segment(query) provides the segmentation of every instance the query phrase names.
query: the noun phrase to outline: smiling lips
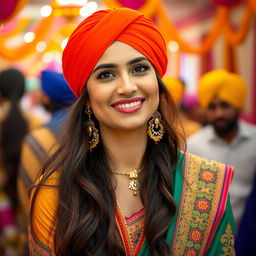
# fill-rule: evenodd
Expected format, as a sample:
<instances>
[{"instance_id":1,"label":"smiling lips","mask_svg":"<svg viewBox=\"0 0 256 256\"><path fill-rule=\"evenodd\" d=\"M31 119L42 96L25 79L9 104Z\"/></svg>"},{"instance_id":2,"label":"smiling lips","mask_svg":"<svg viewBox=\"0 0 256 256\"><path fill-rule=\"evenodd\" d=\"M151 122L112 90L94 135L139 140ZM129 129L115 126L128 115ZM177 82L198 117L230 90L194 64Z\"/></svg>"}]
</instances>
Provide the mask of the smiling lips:
<instances>
[{"instance_id":1,"label":"smiling lips","mask_svg":"<svg viewBox=\"0 0 256 256\"><path fill-rule=\"evenodd\" d=\"M132 98L134 99L124 100L123 100L113 103L111 106L115 108L118 112L125 113L132 113L136 112L141 108L143 103L145 99L143 98Z\"/></svg>"}]
</instances>

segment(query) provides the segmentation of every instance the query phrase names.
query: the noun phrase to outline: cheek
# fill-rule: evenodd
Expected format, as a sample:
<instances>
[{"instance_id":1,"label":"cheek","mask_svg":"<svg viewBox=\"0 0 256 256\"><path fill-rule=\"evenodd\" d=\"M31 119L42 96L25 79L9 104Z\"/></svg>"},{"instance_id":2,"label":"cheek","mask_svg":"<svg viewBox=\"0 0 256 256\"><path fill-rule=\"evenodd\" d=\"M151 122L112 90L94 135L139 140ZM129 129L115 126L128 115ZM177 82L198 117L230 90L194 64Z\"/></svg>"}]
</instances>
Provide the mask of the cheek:
<instances>
[{"instance_id":1,"label":"cheek","mask_svg":"<svg viewBox=\"0 0 256 256\"><path fill-rule=\"evenodd\" d=\"M153 81L152 83L152 80L150 84L148 84L147 89L148 93L151 97L153 102L156 102L158 105L159 101L159 89L157 80Z\"/></svg>"},{"instance_id":2,"label":"cheek","mask_svg":"<svg viewBox=\"0 0 256 256\"><path fill-rule=\"evenodd\" d=\"M208 120L209 121L213 120L214 118L214 112L210 111L206 111L206 117Z\"/></svg>"}]
</instances>

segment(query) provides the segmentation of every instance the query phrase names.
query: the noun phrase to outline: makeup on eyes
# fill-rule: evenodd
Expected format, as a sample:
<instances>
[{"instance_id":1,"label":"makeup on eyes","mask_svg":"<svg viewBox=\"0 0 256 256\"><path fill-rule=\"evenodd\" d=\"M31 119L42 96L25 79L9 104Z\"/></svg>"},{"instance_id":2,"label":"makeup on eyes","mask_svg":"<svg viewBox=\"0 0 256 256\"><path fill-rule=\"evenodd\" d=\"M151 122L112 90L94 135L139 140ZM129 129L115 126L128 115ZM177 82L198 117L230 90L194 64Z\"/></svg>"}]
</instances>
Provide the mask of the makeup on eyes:
<instances>
[{"instance_id":1,"label":"makeup on eyes","mask_svg":"<svg viewBox=\"0 0 256 256\"><path fill-rule=\"evenodd\" d=\"M100 80L106 79L110 79L114 77L115 77L115 73L113 69L118 68L118 66L116 65L109 65L105 67L108 69L99 73L96 78ZM146 64L140 63L141 64L136 64L136 65L131 67L131 74L136 74L140 75L149 70L150 70L151 67L150 66ZM112 70L107 70L110 69ZM141 70L138 70L139 69Z\"/></svg>"}]
</instances>

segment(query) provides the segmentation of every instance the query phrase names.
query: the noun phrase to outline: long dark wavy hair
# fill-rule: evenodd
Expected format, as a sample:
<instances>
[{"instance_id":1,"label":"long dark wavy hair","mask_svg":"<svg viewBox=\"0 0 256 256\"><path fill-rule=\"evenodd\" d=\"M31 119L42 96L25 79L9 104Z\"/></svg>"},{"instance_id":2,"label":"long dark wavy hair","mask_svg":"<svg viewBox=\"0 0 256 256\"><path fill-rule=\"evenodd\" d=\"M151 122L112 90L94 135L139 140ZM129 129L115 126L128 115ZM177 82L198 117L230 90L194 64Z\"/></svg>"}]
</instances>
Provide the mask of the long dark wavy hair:
<instances>
[{"instance_id":1,"label":"long dark wavy hair","mask_svg":"<svg viewBox=\"0 0 256 256\"><path fill-rule=\"evenodd\" d=\"M59 169L60 177L58 188L58 203L55 217L53 221L55 229L54 239L56 255L82 255L86 256L93 255L97 256L112 255L125 255L124 247L116 237L118 231L115 219L116 201L115 194L111 179L112 175L104 145L100 142L92 152L88 152L88 118L85 112L85 105L89 99L86 88L82 95L73 106L66 131L55 154L51 156L47 164L42 170L43 178L35 189L32 200L32 207L30 219L33 231L33 207L38 191L52 173ZM159 110L162 115L166 133L157 146L152 140L148 139L147 146L141 164L146 175L142 175L141 180L140 195L145 208L145 224L144 229L145 237L152 255L166 256L171 254L166 242L166 234L171 221L176 211L176 207L173 196L172 178L178 159L178 154L181 142L176 130L177 119L178 115L175 104L164 85L161 79L157 74L160 99ZM98 127L98 121L94 118L94 122Z\"/></svg>"},{"instance_id":2,"label":"long dark wavy hair","mask_svg":"<svg viewBox=\"0 0 256 256\"><path fill-rule=\"evenodd\" d=\"M25 79L23 74L19 70L13 69L8 69L0 73L0 93L2 100L8 101L10 105L7 113L6 113L1 121L0 142L1 158L2 164L6 172L7 180L5 185L5 189L11 199L14 209L17 204L17 191L16 182L17 176L20 160L20 154L22 141L28 130L28 125L26 120L21 111L19 106L22 95L23 96L25 89Z\"/></svg>"}]
</instances>

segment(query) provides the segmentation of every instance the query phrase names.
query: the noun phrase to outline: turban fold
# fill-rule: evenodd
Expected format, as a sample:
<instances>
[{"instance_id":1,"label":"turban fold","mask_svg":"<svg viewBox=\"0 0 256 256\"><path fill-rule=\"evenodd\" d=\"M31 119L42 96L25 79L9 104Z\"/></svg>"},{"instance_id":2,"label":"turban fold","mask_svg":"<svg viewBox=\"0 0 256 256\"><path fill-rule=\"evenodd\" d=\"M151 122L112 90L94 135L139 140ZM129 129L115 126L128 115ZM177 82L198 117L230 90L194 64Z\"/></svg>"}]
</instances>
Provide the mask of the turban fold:
<instances>
[{"instance_id":1,"label":"turban fold","mask_svg":"<svg viewBox=\"0 0 256 256\"><path fill-rule=\"evenodd\" d=\"M63 104L68 105L72 104L76 99L75 95L73 93L69 87L62 74L51 71L49 70L45 70L41 72L41 87L44 93L51 99L58 102Z\"/></svg>"},{"instance_id":2,"label":"turban fold","mask_svg":"<svg viewBox=\"0 0 256 256\"><path fill-rule=\"evenodd\" d=\"M198 99L200 104L202 108L207 108L210 103L213 99L213 98L217 96L231 105L239 109L242 109L246 95L247 90L247 86L245 82L240 75L229 72L225 70L215 70L209 72L202 76L199 81L198 90Z\"/></svg>"},{"instance_id":3,"label":"turban fold","mask_svg":"<svg viewBox=\"0 0 256 256\"><path fill-rule=\"evenodd\" d=\"M163 81L166 86L169 93L170 93L174 100L176 104L179 104L181 101L183 97L184 93L184 86L181 81L175 78L169 77L165 77L164 76Z\"/></svg>"},{"instance_id":4,"label":"turban fold","mask_svg":"<svg viewBox=\"0 0 256 256\"><path fill-rule=\"evenodd\" d=\"M76 96L80 96L87 81L96 64L107 48L116 40L127 44L134 48L147 57L162 78L166 70L167 63L166 46L163 38L153 21L144 17L142 13L128 8L118 8L111 10L101 10L94 13L79 24L78 26L71 35L67 44L63 52L62 63L63 73L67 82Z\"/></svg>"}]
</instances>

